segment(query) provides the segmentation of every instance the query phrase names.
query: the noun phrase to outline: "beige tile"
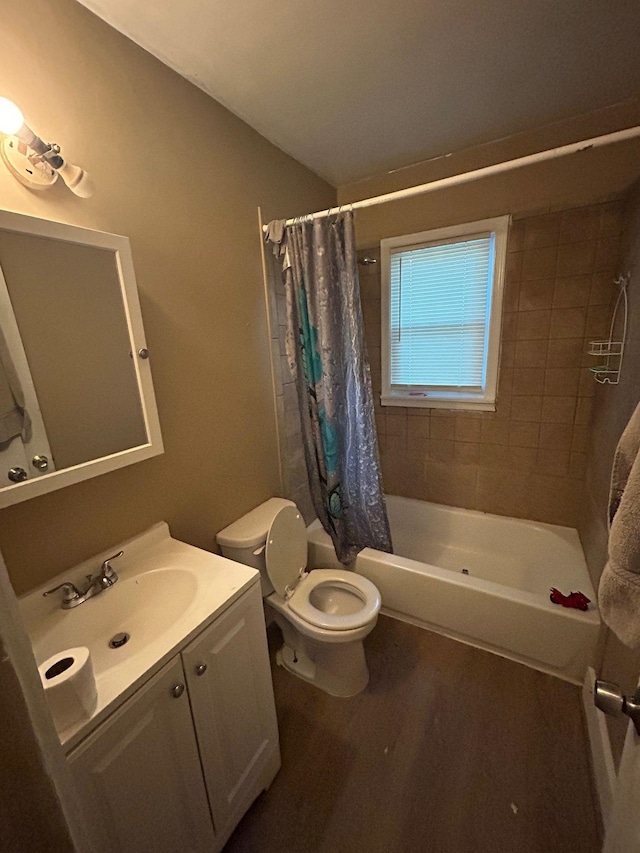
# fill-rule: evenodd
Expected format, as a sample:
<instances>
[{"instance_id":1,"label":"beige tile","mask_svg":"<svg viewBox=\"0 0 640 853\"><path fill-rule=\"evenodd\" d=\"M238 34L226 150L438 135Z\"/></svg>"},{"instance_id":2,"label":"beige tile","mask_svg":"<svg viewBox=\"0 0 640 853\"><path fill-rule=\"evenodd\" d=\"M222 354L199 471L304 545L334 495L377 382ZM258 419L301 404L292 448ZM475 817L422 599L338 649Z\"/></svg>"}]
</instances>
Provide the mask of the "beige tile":
<instances>
[{"instance_id":1,"label":"beige tile","mask_svg":"<svg viewBox=\"0 0 640 853\"><path fill-rule=\"evenodd\" d=\"M584 333L587 338L592 339L608 338L610 327L612 312L608 305L593 305L588 308Z\"/></svg>"},{"instance_id":2,"label":"beige tile","mask_svg":"<svg viewBox=\"0 0 640 853\"><path fill-rule=\"evenodd\" d=\"M500 444L481 444L479 460L481 468L503 468L508 467L507 446Z\"/></svg>"},{"instance_id":3,"label":"beige tile","mask_svg":"<svg viewBox=\"0 0 640 853\"><path fill-rule=\"evenodd\" d=\"M486 419L482 421L481 442L484 444L489 444L504 445L508 444L509 438L509 421L506 419L502 420L498 419L490 420Z\"/></svg>"},{"instance_id":4,"label":"beige tile","mask_svg":"<svg viewBox=\"0 0 640 853\"><path fill-rule=\"evenodd\" d=\"M514 361L514 367L534 368L545 367L547 359L547 340L520 340L515 342Z\"/></svg>"},{"instance_id":5,"label":"beige tile","mask_svg":"<svg viewBox=\"0 0 640 853\"><path fill-rule=\"evenodd\" d=\"M600 237L618 235L623 229L624 221L625 207L623 201L615 201L600 205L601 216L600 225Z\"/></svg>"},{"instance_id":6,"label":"beige tile","mask_svg":"<svg viewBox=\"0 0 640 853\"><path fill-rule=\"evenodd\" d=\"M522 281L529 281L535 279L546 279L551 278L555 275L557 250L556 246L549 246L551 247L526 249L523 254L522 267Z\"/></svg>"},{"instance_id":7,"label":"beige tile","mask_svg":"<svg viewBox=\"0 0 640 853\"><path fill-rule=\"evenodd\" d=\"M539 248L551 246L555 246L558 242L562 214L558 213L529 217L525 221L525 225L524 248Z\"/></svg>"},{"instance_id":8,"label":"beige tile","mask_svg":"<svg viewBox=\"0 0 640 853\"><path fill-rule=\"evenodd\" d=\"M482 422L480 419L458 416L455 420L455 442L480 442Z\"/></svg>"},{"instance_id":9,"label":"beige tile","mask_svg":"<svg viewBox=\"0 0 640 853\"><path fill-rule=\"evenodd\" d=\"M544 394L550 397L567 397L576 396L578 391L578 383L580 380L580 368L576 367L548 367L544 373Z\"/></svg>"},{"instance_id":10,"label":"beige tile","mask_svg":"<svg viewBox=\"0 0 640 853\"><path fill-rule=\"evenodd\" d=\"M570 461L569 465L568 476L579 479L583 479L586 473L588 461L588 457L586 453L572 451L570 454Z\"/></svg>"},{"instance_id":11,"label":"beige tile","mask_svg":"<svg viewBox=\"0 0 640 853\"><path fill-rule=\"evenodd\" d=\"M514 341L503 341L501 343L500 356L499 363L501 367L513 367L515 358L516 342Z\"/></svg>"},{"instance_id":12,"label":"beige tile","mask_svg":"<svg viewBox=\"0 0 640 853\"><path fill-rule=\"evenodd\" d=\"M554 308L551 313L549 335L550 339L573 338L583 337L588 309L585 307L575 307L571 308Z\"/></svg>"},{"instance_id":13,"label":"beige tile","mask_svg":"<svg viewBox=\"0 0 640 853\"><path fill-rule=\"evenodd\" d=\"M536 472L542 474L558 477L565 477L568 473L570 456L570 452L565 450L539 449L537 457Z\"/></svg>"},{"instance_id":14,"label":"beige tile","mask_svg":"<svg viewBox=\"0 0 640 853\"><path fill-rule=\"evenodd\" d=\"M569 243L590 240L595 240L598 236L600 229L600 223L601 215L600 206L593 206L566 210L562 215L562 224L560 232L560 243Z\"/></svg>"},{"instance_id":15,"label":"beige tile","mask_svg":"<svg viewBox=\"0 0 640 853\"><path fill-rule=\"evenodd\" d=\"M511 415L512 401L512 397L510 394L500 393L497 400L496 406L495 417L499 419L509 418Z\"/></svg>"},{"instance_id":16,"label":"beige tile","mask_svg":"<svg viewBox=\"0 0 640 853\"><path fill-rule=\"evenodd\" d=\"M517 312L516 340L546 339L549 335L551 315L551 310L538 310L537 311Z\"/></svg>"},{"instance_id":17,"label":"beige tile","mask_svg":"<svg viewBox=\"0 0 640 853\"><path fill-rule=\"evenodd\" d=\"M454 444L454 462L462 464L478 464L481 460L481 446L478 442L456 441Z\"/></svg>"},{"instance_id":18,"label":"beige tile","mask_svg":"<svg viewBox=\"0 0 640 853\"><path fill-rule=\"evenodd\" d=\"M524 395L537 395L543 393L545 370L538 368L514 368L513 373L513 381L512 392L513 396Z\"/></svg>"},{"instance_id":19,"label":"beige tile","mask_svg":"<svg viewBox=\"0 0 640 853\"><path fill-rule=\"evenodd\" d=\"M448 505L459 506L471 509L477 508L477 480L478 470L475 465L446 465L435 462L428 462L425 467L425 475L428 500Z\"/></svg>"},{"instance_id":20,"label":"beige tile","mask_svg":"<svg viewBox=\"0 0 640 853\"><path fill-rule=\"evenodd\" d=\"M475 510L476 501L477 466L473 465L444 465L438 462L428 462L425 468L428 500L452 506L460 506Z\"/></svg>"},{"instance_id":21,"label":"beige tile","mask_svg":"<svg viewBox=\"0 0 640 853\"><path fill-rule=\"evenodd\" d=\"M430 418L426 417L408 417L407 424L407 449L410 451L418 451L423 452L426 457L427 451L427 441L430 435Z\"/></svg>"},{"instance_id":22,"label":"beige tile","mask_svg":"<svg viewBox=\"0 0 640 853\"><path fill-rule=\"evenodd\" d=\"M428 457L430 461L447 462L452 462L454 457L454 446L455 442L451 439L438 439L430 438L428 441Z\"/></svg>"},{"instance_id":23,"label":"beige tile","mask_svg":"<svg viewBox=\"0 0 640 853\"><path fill-rule=\"evenodd\" d=\"M503 309L505 312L516 311L519 309L520 292L520 282L506 282L504 293L503 304Z\"/></svg>"},{"instance_id":24,"label":"beige tile","mask_svg":"<svg viewBox=\"0 0 640 853\"><path fill-rule=\"evenodd\" d=\"M554 296L554 278L538 279L528 281L524 281L520 284L519 299L518 307L520 311L527 311L544 309L548 309L552 307Z\"/></svg>"},{"instance_id":25,"label":"beige tile","mask_svg":"<svg viewBox=\"0 0 640 853\"><path fill-rule=\"evenodd\" d=\"M529 492L528 483L531 475L525 472L519 472L511 470L500 470L480 468L478 472L478 509L487 512L516 517L524 517L528 516L529 498Z\"/></svg>"},{"instance_id":26,"label":"beige tile","mask_svg":"<svg viewBox=\"0 0 640 853\"><path fill-rule=\"evenodd\" d=\"M582 338L579 337L575 338L549 339L547 353L547 367L552 368L580 367L582 360L584 347Z\"/></svg>"},{"instance_id":27,"label":"beige tile","mask_svg":"<svg viewBox=\"0 0 640 853\"><path fill-rule=\"evenodd\" d=\"M584 485L581 481L541 474L533 474L529 480L529 517L534 520L570 526L576 526L580 517L581 508L584 502Z\"/></svg>"},{"instance_id":28,"label":"beige tile","mask_svg":"<svg viewBox=\"0 0 640 853\"><path fill-rule=\"evenodd\" d=\"M592 412L593 408L593 397L579 397L577 400L575 418L575 425L587 425L591 423Z\"/></svg>"},{"instance_id":29,"label":"beige tile","mask_svg":"<svg viewBox=\"0 0 640 853\"><path fill-rule=\"evenodd\" d=\"M581 397L592 397L595 393L596 382L592 373L586 368L582 368L580 371L578 390L578 395Z\"/></svg>"},{"instance_id":30,"label":"beige tile","mask_svg":"<svg viewBox=\"0 0 640 853\"><path fill-rule=\"evenodd\" d=\"M425 500L427 494L424 473L424 464L422 460L411 454L386 450L381 456L382 470L385 491L390 494L395 494Z\"/></svg>"},{"instance_id":31,"label":"beige tile","mask_svg":"<svg viewBox=\"0 0 640 853\"><path fill-rule=\"evenodd\" d=\"M503 341L507 341L514 340L516 337L518 313L514 312L505 312L503 316L502 323L501 336Z\"/></svg>"},{"instance_id":32,"label":"beige tile","mask_svg":"<svg viewBox=\"0 0 640 853\"><path fill-rule=\"evenodd\" d=\"M562 277L586 274L593 272L596 253L596 245L594 241L585 241L565 244L558 247L556 273L557 277Z\"/></svg>"},{"instance_id":33,"label":"beige tile","mask_svg":"<svg viewBox=\"0 0 640 853\"><path fill-rule=\"evenodd\" d=\"M525 224L525 220L512 220L509 227L507 249L508 253L518 252L522 251L524 244Z\"/></svg>"},{"instance_id":34,"label":"beige tile","mask_svg":"<svg viewBox=\"0 0 640 853\"><path fill-rule=\"evenodd\" d=\"M436 416L431 419L430 433L430 437L434 439L446 439L453 440L455 433L455 426L456 418L449 414L446 416Z\"/></svg>"},{"instance_id":35,"label":"beige tile","mask_svg":"<svg viewBox=\"0 0 640 853\"><path fill-rule=\"evenodd\" d=\"M498 382L498 394L502 396L505 395L511 395L513 384L513 378L514 368L502 367L499 373Z\"/></svg>"},{"instance_id":36,"label":"beige tile","mask_svg":"<svg viewBox=\"0 0 640 853\"><path fill-rule=\"evenodd\" d=\"M574 396L544 396L543 401L542 414L541 421L547 423L566 423L570 424L574 422L577 398Z\"/></svg>"},{"instance_id":37,"label":"beige tile","mask_svg":"<svg viewBox=\"0 0 640 853\"><path fill-rule=\"evenodd\" d=\"M592 275L564 277L555 279L555 285L553 297L553 308L568 308L585 306L589 304L590 295L592 284Z\"/></svg>"},{"instance_id":38,"label":"beige tile","mask_svg":"<svg viewBox=\"0 0 640 853\"><path fill-rule=\"evenodd\" d=\"M395 455L407 453L407 439L406 434L385 434L385 447L387 452L397 454Z\"/></svg>"},{"instance_id":39,"label":"beige tile","mask_svg":"<svg viewBox=\"0 0 640 853\"><path fill-rule=\"evenodd\" d=\"M407 415L403 412L393 412L387 411L385 415L385 436L403 440L406 447L407 427Z\"/></svg>"},{"instance_id":40,"label":"beige tile","mask_svg":"<svg viewBox=\"0 0 640 853\"><path fill-rule=\"evenodd\" d=\"M589 425L582 425L576 424L573 428L572 440L571 445L571 450L575 452L587 452L589 449L589 444L591 431Z\"/></svg>"},{"instance_id":41,"label":"beige tile","mask_svg":"<svg viewBox=\"0 0 640 853\"><path fill-rule=\"evenodd\" d=\"M553 450L562 450L569 451L572 447L572 441L574 428L572 424L540 423L539 444L539 448Z\"/></svg>"},{"instance_id":42,"label":"beige tile","mask_svg":"<svg viewBox=\"0 0 640 853\"><path fill-rule=\"evenodd\" d=\"M610 306L613 298L616 292L616 287L614 283L614 275L608 271L606 272L597 272L592 275L589 301L589 305L605 305Z\"/></svg>"},{"instance_id":43,"label":"beige tile","mask_svg":"<svg viewBox=\"0 0 640 853\"><path fill-rule=\"evenodd\" d=\"M514 397L512 401L511 412L511 421L539 422L541 417L542 401L542 395L534 395L532 396L524 396Z\"/></svg>"},{"instance_id":44,"label":"beige tile","mask_svg":"<svg viewBox=\"0 0 640 853\"><path fill-rule=\"evenodd\" d=\"M524 447L512 445L508 448L509 467L514 471L523 472L531 472L535 471L537 462L537 449L534 447Z\"/></svg>"},{"instance_id":45,"label":"beige tile","mask_svg":"<svg viewBox=\"0 0 640 853\"><path fill-rule=\"evenodd\" d=\"M610 270L614 271L618 264L620 247L620 241L618 236L604 237L598 240L594 269L595 272Z\"/></svg>"},{"instance_id":46,"label":"beige tile","mask_svg":"<svg viewBox=\"0 0 640 853\"><path fill-rule=\"evenodd\" d=\"M513 282L518 282L521 280L523 252L513 252L507 254L505 270L505 281L510 283Z\"/></svg>"},{"instance_id":47,"label":"beige tile","mask_svg":"<svg viewBox=\"0 0 640 853\"><path fill-rule=\"evenodd\" d=\"M512 421L510 426L509 439L510 445L519 447L534 448L538 447L539 435L539 424L536 422L516 421Z\"/></svg>"}]
</instances>

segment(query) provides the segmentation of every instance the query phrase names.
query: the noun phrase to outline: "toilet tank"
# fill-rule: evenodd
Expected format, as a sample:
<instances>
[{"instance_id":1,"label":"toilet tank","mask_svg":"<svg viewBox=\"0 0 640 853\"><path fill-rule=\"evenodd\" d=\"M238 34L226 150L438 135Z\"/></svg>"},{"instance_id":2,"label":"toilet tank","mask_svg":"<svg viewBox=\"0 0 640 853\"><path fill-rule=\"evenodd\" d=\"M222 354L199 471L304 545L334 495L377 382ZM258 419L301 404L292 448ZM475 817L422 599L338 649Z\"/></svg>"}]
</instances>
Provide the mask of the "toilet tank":
<instances>
[{"instance_id":1,"label":"toilet tank","mask_svg":"<svg viewBox=\"0 0 640 853\"><path fill-rule=\"evenodd\" d=\"M294 502L281 498L271 498L217 533L216 539L221 548L223 556L256 569L260 572L263 598L269 595L274 589L269 579L266 567L264 550L266 543L266 537L272 522L280 510L287 506L295 506Z\"/></svg>"}]
</instances>

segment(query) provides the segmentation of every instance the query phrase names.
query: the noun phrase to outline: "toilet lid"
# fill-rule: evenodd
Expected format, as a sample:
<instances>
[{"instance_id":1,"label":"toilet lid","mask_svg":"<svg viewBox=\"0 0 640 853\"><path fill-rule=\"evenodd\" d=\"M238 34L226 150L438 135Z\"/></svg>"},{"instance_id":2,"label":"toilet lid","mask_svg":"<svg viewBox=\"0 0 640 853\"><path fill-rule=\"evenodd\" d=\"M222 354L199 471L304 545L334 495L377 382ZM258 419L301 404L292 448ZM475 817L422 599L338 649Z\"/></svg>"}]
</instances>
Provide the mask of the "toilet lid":
<instances>
[{"instance_id":1,"label":"toilet lid","mask_svg":"<svg viewBox=\"0 0 640 853\"><path fill-rule=\"evenodd\" d=\"M280 596L284 596L287 585L292 587L298 578L301 569L305 569L307 562L307 539L305 522L296 506L285 506L275 516L270 526L266 541L265 558L268 575L275 590Z\"/></svg>"}]
</instances>

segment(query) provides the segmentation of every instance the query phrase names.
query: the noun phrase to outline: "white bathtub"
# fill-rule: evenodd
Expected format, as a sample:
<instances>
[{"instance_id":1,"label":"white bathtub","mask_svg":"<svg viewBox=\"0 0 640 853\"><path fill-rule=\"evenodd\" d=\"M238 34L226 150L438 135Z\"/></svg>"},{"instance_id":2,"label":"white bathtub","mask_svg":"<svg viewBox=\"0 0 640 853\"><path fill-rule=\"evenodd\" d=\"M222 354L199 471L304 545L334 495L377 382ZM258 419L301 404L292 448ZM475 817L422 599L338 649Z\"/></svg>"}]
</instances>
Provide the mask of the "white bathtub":
<instances>
[{"instance_id":1,"label":"white bathtub","mask_svg":"<svg viewBox=\"0 0 640 853\"><path fill-rule=\"evenodd\" d=\"M367 548L360 553L351 568L376 584L382 596L383 612L520 662L581 685L587 666L594 662L600 624L594 593L577 532L570 528L509 518L388 495L387 502L395 553L391 555ZM316 567L339 567L330 539L317 521L309 527L309 565ZM580 590L592 601L588 612L564 608L549 601L550 587L556 587L563 593Z\"/></svg>"}]
</instances>

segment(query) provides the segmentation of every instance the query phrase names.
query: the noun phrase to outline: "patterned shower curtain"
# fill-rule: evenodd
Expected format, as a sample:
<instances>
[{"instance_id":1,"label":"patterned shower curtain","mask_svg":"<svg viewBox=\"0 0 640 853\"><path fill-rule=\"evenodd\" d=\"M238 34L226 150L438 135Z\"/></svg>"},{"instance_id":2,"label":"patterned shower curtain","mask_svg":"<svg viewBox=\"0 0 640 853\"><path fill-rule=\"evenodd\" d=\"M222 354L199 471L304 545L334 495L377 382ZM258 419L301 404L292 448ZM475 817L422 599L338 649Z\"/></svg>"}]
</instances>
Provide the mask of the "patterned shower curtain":
<instances>
[{"instance_id":1,"label":"patterned shower curtain","mask_svg":"<svg viewBox=\"0 0 640 853\"><path fill-rule=\"evenodd\" d=\"M314 508L325 530L331 535L339 561L347 565L366 546L390 552L392 548L381 477L369 367L366 358L357 269L353 213L347 212L318 219L307 217L286 227L282 221L269 223L266 239L274 243L274 252L283 257L283 272L287 303L287 355L296 383L306 463Z\"/></svg>"}]
</instances>

